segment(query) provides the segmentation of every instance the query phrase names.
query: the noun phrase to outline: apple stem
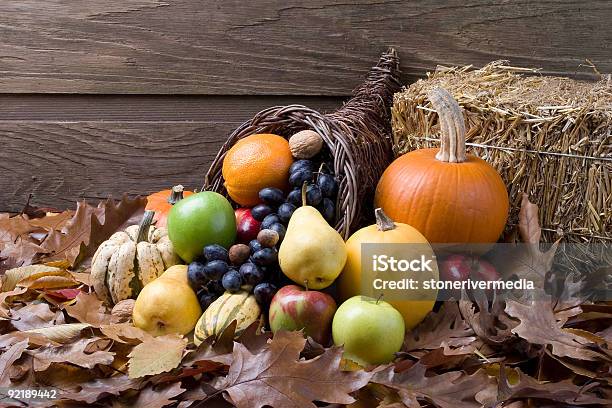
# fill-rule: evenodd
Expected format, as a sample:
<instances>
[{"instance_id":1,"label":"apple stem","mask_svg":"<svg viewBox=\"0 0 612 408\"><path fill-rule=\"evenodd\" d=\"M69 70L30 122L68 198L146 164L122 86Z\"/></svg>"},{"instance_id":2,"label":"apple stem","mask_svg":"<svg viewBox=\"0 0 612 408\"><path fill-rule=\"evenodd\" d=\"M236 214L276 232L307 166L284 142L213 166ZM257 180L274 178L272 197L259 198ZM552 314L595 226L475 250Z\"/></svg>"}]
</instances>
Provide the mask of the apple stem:
<instances>
[{"instance_id":1,"label":"apple stem","mask_svg":"<svg viewBox=\"0 0 612 408\"><path fill-rule=\"evenodd\" d=\"M306 189L307 191L307 183L305 180L304 182L301 189L302 206L307 206Z\"/></svg>"},{"instance_id":2,"label":"apple stem","mask_svg":"<svg viewBox=\"0 0 612 408\"><path fill-rule=\"evenodd\" d=\"M308 285L308 280L304 280L304 286L307 292L309 290Z\"/></svg>"},{"instance_id":3,"label":"apple stem","mask_svg":"<svg viewBox=\"0 0 612 408\"><path fill-rule=\"evenodd\" d=\"M183 196L184 186L182 185L177 185L172 187L171 195L169 197L167 201L169 204L173 205L184 198Z\"/></svg>"},{"instance_id":4,"label":"apple stem","mask_svg":"<svg viewBox=\"0 0 612 408\"><path fill-rule=\"evenodd\" d=\"M381 293L377 299L376 302L377 305L383 297L384 293Z\"/></svg>"},{"instance_id":5,"label":"apple stem","mask_svg":"<svg viewBox=\"0 0 612 408\"><path fill-rule=\"evenodd\" d=\"M396 228L395 224L391 218L385 214L382 208L376 208L375 213L376 223L378 230L385 232L386 231L392 230Z\"/></svg>"}]
</instances>

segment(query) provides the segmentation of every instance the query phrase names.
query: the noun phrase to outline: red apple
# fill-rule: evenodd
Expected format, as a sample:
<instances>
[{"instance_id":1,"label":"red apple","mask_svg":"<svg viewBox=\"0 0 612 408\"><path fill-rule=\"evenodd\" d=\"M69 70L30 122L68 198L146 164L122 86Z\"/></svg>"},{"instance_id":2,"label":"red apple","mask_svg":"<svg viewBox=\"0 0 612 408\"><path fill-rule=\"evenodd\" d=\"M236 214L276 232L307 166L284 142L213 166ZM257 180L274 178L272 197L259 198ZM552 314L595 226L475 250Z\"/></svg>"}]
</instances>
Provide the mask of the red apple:
<instances>
[{"instance_id":1,"label":"red apple","mask_svg":"<svg viewBox=\"0 0 612 408\"><path fill-rule=\"evenodd\" d=\"M237 233L237 242L241 243L248 244L251 240L256 239L259 232L261 223L252 217L250 208L239 208L235 210Z\"/></svg>"},{"instance_id":2,"label":"red apple","mask_svg":"<svg viewBox=\"0 0 612 408\"><path fill-rule=\"evenodd\" d=\"M500 279L500 275L492 264L484 259L476 256L458 255L451 255L442 262L439 269L440 275L440 280L449 281L464 281L469 278L475 281L492 281ZM461 298L461 290L449 290L446 295Z\"/></svg>"},{"instance_id":3,"label":"red apple","mask_svg":"<svg viewBox=\"0 0 612 408\"><path fill-rule=\"evenodd\" d=\"M473 280L478 280L491 281L500 279L500 275L492 264L484 259L475 256L457 255L452 255L447 258L441 263L440 272L440 280L459 281L464 281L470 278Z\"/></svg>"},{"instance_id":4,"label":"red apple","mask_svg":"<svg viewBox=\"0 0 612 408\"><path fill-rule=\"evenodd\" d=\"M276 293L271 302L269 312L269 321L272 332L274 333L280 330L285 330L290 331L303 329L305 334L311 337L320 344L325 345L329 343L331 334L331 326L337 307L336 303L332 297L325 293L313 290L308 290L295 285L288 285L283 287Z\"/></svg>"}]
</instances>

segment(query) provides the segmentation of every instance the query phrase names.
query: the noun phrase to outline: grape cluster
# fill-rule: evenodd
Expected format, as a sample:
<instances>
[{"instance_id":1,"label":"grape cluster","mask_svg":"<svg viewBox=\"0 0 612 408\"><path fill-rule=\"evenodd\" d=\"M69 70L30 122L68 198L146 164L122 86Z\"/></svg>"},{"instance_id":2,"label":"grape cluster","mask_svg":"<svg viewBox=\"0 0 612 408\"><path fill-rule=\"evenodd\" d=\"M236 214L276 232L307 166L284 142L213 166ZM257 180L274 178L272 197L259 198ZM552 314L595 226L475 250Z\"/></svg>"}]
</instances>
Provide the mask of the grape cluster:
<instances>
[{"instance_id":1,"label":"grape cluster","mask_svg":"<svg viewBox=\"0 0 612 408\"><path fill-rule=\"evenodd\" d=\"M255 239L258 245L253 244L249 246L242 244L235 244L228 250L219 245L215 244L204 247L202 255L188 265L188 277L189 283L196 292L202 309L206 309L210 304L226 291L233 293L243 290L252 291L257 301L263 306L268 305L277 289L267 277L272 277L274 271L267 266L277 264L277 253L276 248L265 247ZM259 234L263 236L267 234Z\"/></svg>"},{"instance_id":2,"label":"grape cluster","mask_svg":"<svg viewBox=\"0 0 612 408\"><path fill-rule=\"evenodd\" d=\"M205 309L225 291L235 293L241 290L251 290L257 301L263 308L267 308L277 289L291 282L281 272L278 262L278 249L285 236L287 225L293 213L302 204L302 187L306 182L306 204L317 208L328 223L332 224L335 216L335 200L338 189L338 185L333 175L323 171L323 166L315 172L313 160L297 160L290 168L289 183L294 189L287 195L279 188L264 188L259 193L259 197L262 202L251 209L252 218L262 223L257 238L247 244L235 244L227 250L223 247L215 244L204 247L202 255L188 265L188 281L196 292L202 308Z\"/></svg>"},{"instance_id":3,"label":"grape cluster","mask_svg":"<svg viewBox=\"0 0 612 408\"><path fill-rule=\"evenodd\" d=\"M263 203L256 206L251 210L252 216L258 221L262 222L261 229L276 229L282 239L287 225L294 211L303 204L302 195L302 187L306 182L306 205L316 207L329 224L333 224L335 213L335 200L338 190L338 185L333 175L325 171L325 164L316 171L314 162L310 160L297 160L291 166L289 172L289 183L293 190L285 197L282 190L275 188L264 188L258 194Z\"/></svg>"}]
</instances>

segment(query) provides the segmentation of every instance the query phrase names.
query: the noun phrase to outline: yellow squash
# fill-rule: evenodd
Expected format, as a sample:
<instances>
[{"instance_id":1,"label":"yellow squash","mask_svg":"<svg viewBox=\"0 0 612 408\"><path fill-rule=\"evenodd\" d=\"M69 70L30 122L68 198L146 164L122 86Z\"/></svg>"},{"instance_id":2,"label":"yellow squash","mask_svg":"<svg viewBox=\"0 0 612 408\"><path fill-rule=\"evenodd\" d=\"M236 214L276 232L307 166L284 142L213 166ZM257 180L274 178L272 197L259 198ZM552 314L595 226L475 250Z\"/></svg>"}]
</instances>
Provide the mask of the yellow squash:
<instances>
[{"instance_id":1,"label":"yellow squash","mask_svg":"<svg viewBox=\"0 0 612 408\"><path fill-rule=\"evenodd\" d=\"M232 294L228 292L225 293L213 302L202 315L196 325L194 335L194 341L197 346L210 336L217 336L236 319L237 323L235 334L238 335L245 329L259 318L261 314L261 310L253 295L251 295L246 291Z\"/></svg>"}]
</instances>

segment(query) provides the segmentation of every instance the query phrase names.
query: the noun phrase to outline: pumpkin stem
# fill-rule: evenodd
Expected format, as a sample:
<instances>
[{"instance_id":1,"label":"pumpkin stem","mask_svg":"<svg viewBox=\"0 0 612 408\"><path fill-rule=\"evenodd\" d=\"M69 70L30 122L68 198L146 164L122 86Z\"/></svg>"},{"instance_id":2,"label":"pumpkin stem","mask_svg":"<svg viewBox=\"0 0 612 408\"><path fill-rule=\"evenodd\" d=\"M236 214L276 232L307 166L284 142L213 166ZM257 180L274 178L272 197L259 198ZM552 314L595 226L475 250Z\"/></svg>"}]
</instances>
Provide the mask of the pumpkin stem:
<instances>
[{"instance_id":1,"label":"pumpkin stem","mask_svg":"<svg viewBox=\"0 0 612 408\"><path fill-rule=\"evenodd\" d=\"M428 94L428 98L439 116L440 128L441 133L440 138L441 143L440 150L436 155L436 159L441 161L453 163L460 163L466 161L465 138L466 134L465 123L460 106L450 93L444 89L440 88L435 88Z\"/></svg>"},{"instance_id":2,"label":"pumpkin stem","mask_svg":"<svg viewBox=\"0 0 612 408\"><path fill-rule=\"evenodd\" d=\"M167 201L169 204L173 205L184 198L183 196L184 186L180 185L177 185L172 187L171 193Z\"/></svg>"},{"instance_id":3,"label":"pumpkin stem","mask_svg":"<svg viewBox=\"0 0 612 408\"><path fill-rule=\"evenodd\" d=\"M376 223L378 230L383 231L387 231L392 230L396 228L396 226L392 219L385 214L382 208L376 208L375 213Z\"/></svg>"},{"instance_id":4,"label":"pumpkin stem","mask_svg":"<svg viewBox=\"0 0 612 408\"><path fill-rule=\"evenodd\" d=\"M146 210L141 221L139 225L139 230L138 228L136 243L148 240L149 229L153 220L155 212L151 210Z\"/></svg>"}]
</instances>

